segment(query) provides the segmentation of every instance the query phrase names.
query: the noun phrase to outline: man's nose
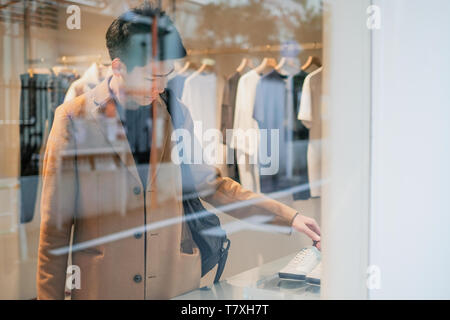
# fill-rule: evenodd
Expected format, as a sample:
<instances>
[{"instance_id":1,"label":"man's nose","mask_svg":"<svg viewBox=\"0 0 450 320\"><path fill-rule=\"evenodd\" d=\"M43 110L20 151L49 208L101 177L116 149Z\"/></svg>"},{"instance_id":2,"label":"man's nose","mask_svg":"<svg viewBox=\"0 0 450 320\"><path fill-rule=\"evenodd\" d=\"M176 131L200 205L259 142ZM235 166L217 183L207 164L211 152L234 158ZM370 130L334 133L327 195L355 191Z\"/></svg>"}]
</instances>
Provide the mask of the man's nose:
<instances>
[{"instance_id":1,"label":"man's nose","mask_svg":"<svg viewBox=\"0 0 450 320\"><path fill-rule=\"evenodd\" d=\"M159 78L154 78L153 83L153 84L156 88L160 88L164 86L164 79L157 77Z\"/></svg>"},{"instance_id":2,"label":"man's nose","mask_svg":"<svg viewBox=\"0 0 450 320\"><path fill-rule=\"evenodd\" d=\"M151 73L153 75L160 75L165 73L165 70L166 68L164 64L160 62L154 62L147 65L147 71Z\"/></svg>"}]
</instances>

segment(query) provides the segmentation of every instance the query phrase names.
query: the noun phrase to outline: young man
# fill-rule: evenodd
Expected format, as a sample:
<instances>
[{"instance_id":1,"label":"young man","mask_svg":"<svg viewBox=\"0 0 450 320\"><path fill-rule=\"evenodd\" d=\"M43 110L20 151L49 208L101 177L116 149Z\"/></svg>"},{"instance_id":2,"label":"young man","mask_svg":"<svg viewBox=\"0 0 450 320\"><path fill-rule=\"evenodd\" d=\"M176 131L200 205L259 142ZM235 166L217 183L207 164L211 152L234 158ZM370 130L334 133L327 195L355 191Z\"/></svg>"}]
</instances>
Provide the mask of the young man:
<instances>
[{"instance_id":1,"label":"young man","mask_svg":"<svg viewBox=\"0 0 450 320\"><path fill-rule=\"evenodd\" d=\"M199 250L186 223L181 221L183 214L183 192L186 182L182 177L180 166L172 158L174 143L171 138L174 129L173 118L183 119L182 128L193 134L191 118L186 108L173 99L164 99L167 76L173 71L173 60L184 57L186 53L178 32L168 17L147 4L125 13L112 23L106 34L107 45L112 61L113 75L91 91L58 107L44 158L40 240L38 259L37 287L39 299L63 299L66 286L66 275L71 232L73 226L72 262L75 280L72 286L72 299L167 299L199 287L201 275L201 259ZM244 189L231 179L221 177L213 167L192 164L193 186L203 200L217 207L228 206L224 211L237 218L244 219L260 215L266 224L289 227L306 234L314 241L320 241L320 229L315 221L298 213L292 208ZM177 108L168 108L171 103L177 104Z\"/></svg>"}]
</instances>

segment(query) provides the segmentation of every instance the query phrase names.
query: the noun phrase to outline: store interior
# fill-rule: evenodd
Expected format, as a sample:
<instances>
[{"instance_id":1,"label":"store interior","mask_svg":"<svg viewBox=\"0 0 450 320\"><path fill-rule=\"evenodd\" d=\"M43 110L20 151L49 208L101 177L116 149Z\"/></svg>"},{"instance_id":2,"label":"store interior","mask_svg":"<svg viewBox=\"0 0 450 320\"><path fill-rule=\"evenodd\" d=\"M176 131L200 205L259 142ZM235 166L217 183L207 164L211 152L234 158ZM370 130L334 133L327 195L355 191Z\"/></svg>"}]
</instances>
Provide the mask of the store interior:
<instances>
[{"instance_id":1,"label":"store interior","mask_svg":"<svg viewBox=\"0 0 450 320\"><path fill-rule=\"evenodd\" d=\"M114 18L141 1L12 1L1 5L0 28L1 41L0 56L2 63L0 86L1 151L0 166L2 212L0 236L1 253L0 262L0 276L1 298L32 299L36 297L36 272L40 225L39 202L41 182L39 174L40 160L51 123L52 114L57 106L93 88L108 74L111 63L105 45L105 32ZM226 117L232 117L224 107L230 107L223 99L229 99L230 78L237 73L241 76L254 69L265 74L273 71L286 78L303 72L307 74L313 73L322 67L323 53L323 10L321 1L302 0L294 1L208 1L169 0L160 2L161 6L173 20L181 34L188 53L187 58L176 63L176 77L185 79L196 72L205 72L214 79L209 101L216 106L210 109L216 122L210 126L218 129L233 128L233 121L224 124ZM298 233L289 236L258 230L225 214L219 214L222 225L231 227L238 224L238 229L227 234L232 244L222 279L230 279L252 269L262 267L280 259L286 264L301 249L311 245L311 239ZM239 181L252 191L266 193L321 223L321 195L320 191L321 177L311 177L307 167L308 129L303 129L307 137L299 137L281 151L286 151L288 176L301 179L290 185L301 187L284 193L282 188L260 180L261 186L247 181ZM42 124L34 132L36 137L31 152L27 147L28 112L36 112ZM81 9L80 29L69 29L67 7L75 2ZM222 175L234 178L239 171L237 165L222 164L219 168ZM33 101L27 101L28 93L48 107L30 111ZM190 81L191 97L206 88ZM212 277L204 277L201 285L212 285ZM182 102L189 103L189 92L180 95ZM287 292L301 291L296 287L287 285ZM51 89L52 95L40 95L39 90L46 92ZM280 291L279 282L268 284ZM314 138L320 149L320 135ZM294 93L288 93L286 100L292 99ZM305 177L310 177L313 181L301 181ZM31 84L33 77L36 82L33 89ZM303 123L297 118L289 121ZM31 161L36 165L28 167Z\"/></svg>"}]
</instances>

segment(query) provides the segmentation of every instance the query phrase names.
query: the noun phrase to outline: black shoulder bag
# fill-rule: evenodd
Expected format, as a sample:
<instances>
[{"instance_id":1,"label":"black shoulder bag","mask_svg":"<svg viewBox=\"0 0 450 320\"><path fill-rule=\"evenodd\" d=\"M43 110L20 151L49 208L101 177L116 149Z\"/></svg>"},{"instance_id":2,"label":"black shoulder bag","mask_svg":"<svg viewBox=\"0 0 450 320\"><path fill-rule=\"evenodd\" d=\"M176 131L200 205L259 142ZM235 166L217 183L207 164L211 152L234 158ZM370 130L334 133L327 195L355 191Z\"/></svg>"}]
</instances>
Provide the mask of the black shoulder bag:
<instances>
[{"instance_id":1,"label":"black shoulder bag","mask_svg":"<svg viewBox=\"0 0 450 320\"><path fill-rule=\"evenodd\" d=\"M193 181L192 171L190 165L182 162L181 167L183 190L183 203L184 213L187 218L187 223L192 234L193 239L200 250L202 264L201 269L202 277L218 264L217 272L214 280L214 284L218 282L223 272L227 260L230 241L227 237L226 232L221 227L220 221L217 215L206 210L200 200L197 192L194 187L190 191L186 186L185 182ZM173 122L174 128L181 128L184 120L183 112L176 99L171 99L173 96L170 91L166 89L165 93L161 96L166 103ZM203 232L214 229L214 234Z\"/></svg>"}]
</instances>

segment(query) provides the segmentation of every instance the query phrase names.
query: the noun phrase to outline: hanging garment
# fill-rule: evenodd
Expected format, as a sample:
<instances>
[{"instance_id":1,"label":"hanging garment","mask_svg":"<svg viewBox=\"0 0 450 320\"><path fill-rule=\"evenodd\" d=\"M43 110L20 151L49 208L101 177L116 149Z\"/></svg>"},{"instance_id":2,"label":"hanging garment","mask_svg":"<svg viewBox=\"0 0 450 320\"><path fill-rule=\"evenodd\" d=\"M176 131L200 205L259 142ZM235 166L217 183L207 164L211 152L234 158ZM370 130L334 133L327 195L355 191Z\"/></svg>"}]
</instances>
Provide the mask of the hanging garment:
<instances>
[{"instance_id":1,"label":"hanging garment","mask_svg":"<svg viewBox=\"0 0 450 320\"><path fill-rule=\"evenodd\" d=\"M39 179L40 151L43 145L45 129L45 123L47 119L48 111L48 105L50 105L49 94L50 75L46 74L36 74L32 77L28 74L21 74L20 122L20 190L21 194L20 219L21 224L29 222L33 219Z\"/></svg>"},{"instance_id":2,"label":"hanging garment","mask_svg":"<svg viewBox=\"0 0 450 320\"><path fill-rule=\"evenodd\" d=\"M69 86L77 77L72 74L59 74L56 76L53 74L36 74L32 77L28 74L21 74L20 123L20 186L21 194L20 223L27 223L33 220L36 203L40 198L38 194L39 176L40 163L48 136L52 125L56 107L63 102L66 90Z\"/></svg>"},{"instance_id":3,"label":"hanging garment","mask_svg":"<svg viewBox=\"0 0 450 320\"><path fill-rule=\"evenodd\" d=\"M223 92L222 106L221 115L221 130L224 144L228 145L227 146L227 154L232 154L233 163L227 165L228 177L229 177L238 182L240 182L238 169L237 160L236 150L230 147L230 141L227 141L227 130L233 129L233 124L236 105L236 99L238 83L242 73L236 72L234 74L227 78Z\"/></svg>"},{"instance_id":4,"label":"hanging garment","mask_svg":"<svg viewBox=\"0 0 450 320\"><path fill-rule=\"evenodd\" d=\"M254 192L260 192L260 186L258 164L257 156L259 140L258 136L259 132L258 124L253 117L253 112L256 94L256 88L261 76L254 69L245 74L239 79L238 84L236 98L236 103L233 128L233 138L230 145L236 152L238 164L238 169L240 181L243 187ZM246 133L252 134L252 132L257 136L251 141L246 139L242 140L243 135Z\"/></svg>"},{"instance_id":5,"label":"hanging garment","mask_svg":"<svg viewBox=\"0 0 450 320\"><path fill-rule=\"evenodd\" d=\"M182 73L184 74L178 74L167 82L167 88L171 90L176 98L180 100L182 99L182 96L186 79L191 75L187 73Z\"/></svg>"},{"instance_id":6,"label":"hanging garment","mask_svg":"<svg viewBox=\"0 0 450 320\"><path fill-rule=\"evenodd\" d=\"M292 103L292 132L292 147L287 149L292 151L292 176L294 180L298 181L297 185L303 186L302 190L293 194L294 200L306 200L311 197L309 184L307 160L307 154L309 138L309 131L298 117L302 92L304 81L309 74L301 70L300 72L293 76L290 82L291 86L287 89L292 89L292 92L288 90L289 98Z\"/></svg>"},{"instance_id":7,"label":"hanging garment","mask_svg":"<svg viewBox=\"0 0 450 320\"><path fill-rule=\"evenodd\" d=\"M216 92L216 86L217 78L214 73L200 73L196 72L186 79L182 96L182 101L189 109L192 115L194 121L201 121L204 131L208 129L217 129L216 120L217 101Z\"/></svg>"},{"instance_id":8,"label":"hanging garment","mask_svg":"<svg viewBox=\"0 0 450 320\"><path fill-rule=\"evenodd\" d=\"M285 123L286 129L286 174L287 178L292 179L293 177L293 168L294 164L293 159L294 155L293 148L294 148L293 143L293 119L294 113L293 115L294 108L292 96L293 96L293 77L294 76L290 75L285 76L286 96L286 119Z\"/></svg>"},{"instance_id":9,"label":"hanging garment","mask_svg":"<svg viewBox=\"0 0 450 320\"><path fill-rule=\"evenodd\" d=\"M261 192L268 193L284 190L292 186L292 182L287 175L287 146L289 145L288 136L288 132L286 102L286 88L285 77L274 70L263 76L258 83L256 91L256 95L253 114L253 118L257 121L260 131L259 157L258 155L260 174ZM278 132L278 137L274 134Z\"/></svg>"},{"instance_id":10,"label":"hanging garment","mask_svg":"<svg viewBox=\"0 0 450 320\"><path fill-rule=\"evenodd\" d=\"M195 72L185 80L184 88L181 101L189 110L192 116L193 122L199 127L201 124L202 130L199 129L194 132L203 149L205 149L206 144L203 138L203 135L206 130L213 129L217 129L217 76L213 73L203 73ZM204 160L211 164L216 163L216 159L210 158L205 153L204 157L209 158ZM220 146L216 146L217 151Z\"/></svg>"},{"instance_id":11,"label":"hanging garment","mask_svg":"<svg viewBox=\"0 0 450 320\"><path fill-rule=\"evenodd\" d=\"M227 129L233 129L233 125L234 117L236 106L236 101L238 84L241 77L241 74L238 72L233 73L227 80L224 88L223 95L222 105L221 126L221 131L224 138L224 143L227 143L227 139L226 132Z\"/></svg>"},{"instance_id":12,"label":"hanging garment","mask_svg":"<svg viewBox=\"0 0 450 320\"><path fill-rule=\"evenodd\" d=\"M322 76L323 66L307 76L304 82L298 118L309 130L309 140L307 156L308 168L308 173L312 198L321 196L321 138L322 135L321 114Z\"/></svg>"},{"instance_id":13,"label":"hanging garment","mask_svg":"<svg viewBox=\"0 0 450 320\"><path fill-rule=\"evenodd\" d=\"M302 93L304 82L308 74L303 70L293 76L292 82L293 90L291 98L293 103L293 111L294 115L293 120L293 140L307 140L309 134L308 130L304 125L298 118Z\"/></svg>"}]
</instances>

